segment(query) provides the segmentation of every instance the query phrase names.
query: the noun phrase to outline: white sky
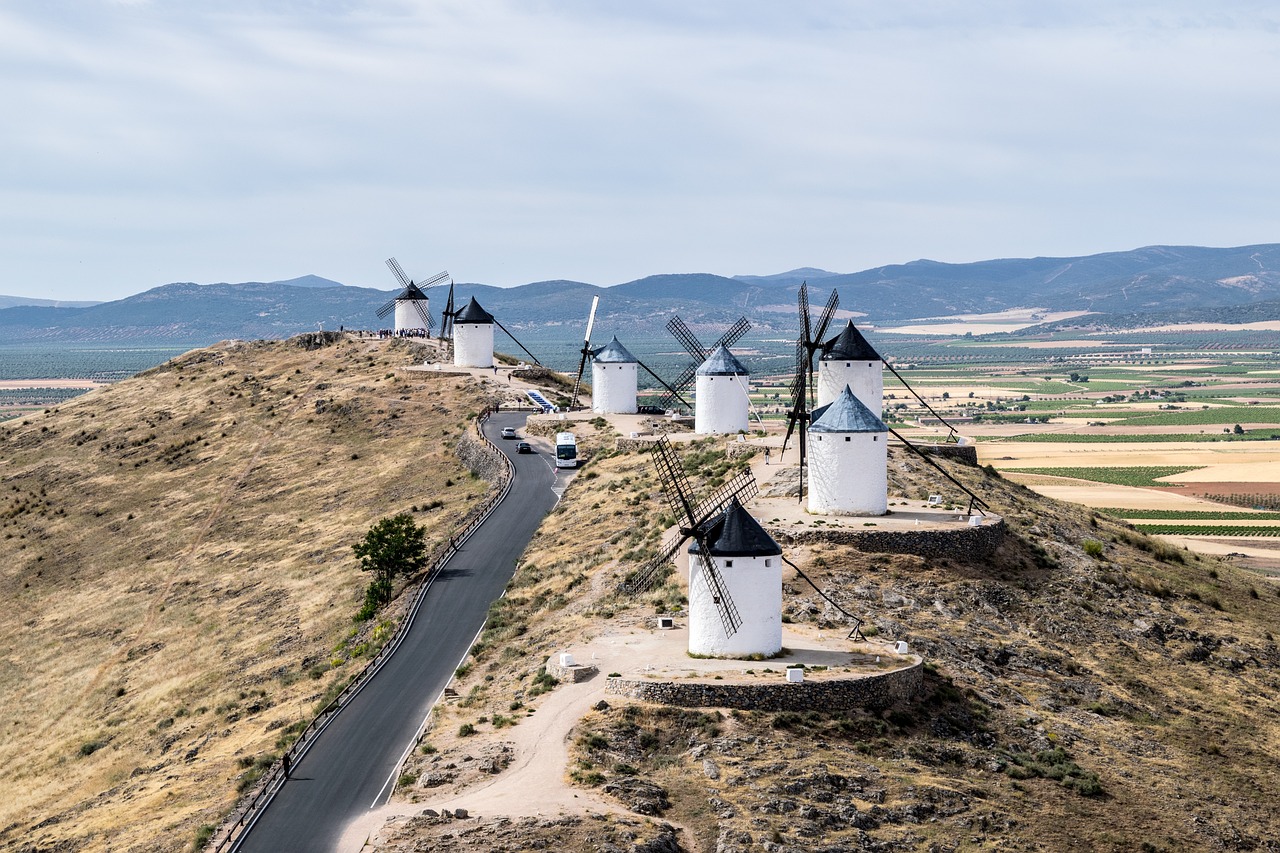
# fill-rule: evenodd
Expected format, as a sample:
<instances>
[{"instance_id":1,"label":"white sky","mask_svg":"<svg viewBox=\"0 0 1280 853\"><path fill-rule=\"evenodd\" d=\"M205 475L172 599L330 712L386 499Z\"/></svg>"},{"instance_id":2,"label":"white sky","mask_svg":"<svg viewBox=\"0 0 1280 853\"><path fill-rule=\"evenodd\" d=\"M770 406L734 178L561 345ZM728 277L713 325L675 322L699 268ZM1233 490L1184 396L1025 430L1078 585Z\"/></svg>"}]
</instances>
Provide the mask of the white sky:
<instances>
[{"instance_id":1,"label":"white sky","mask_svg":"<svg viewBox=\"0 0 1280 853\"><path fill-rule=\"evenodd\" d=\"M941 0L559 0L0 0L0 293L66 299L114 299L171 281L277 280L313 273L351 284L393 289L383 259L394 254L414 279L447 268L457 279L505 286L558 277L609 285L657 273L768 274L806 265L847 272L924 257L955 263L997 257L1089 254L1159 243L1227 246L1280 240L1280 7L1264 2L1213 2L945 2Z\"/></svg>"}]
</instances>

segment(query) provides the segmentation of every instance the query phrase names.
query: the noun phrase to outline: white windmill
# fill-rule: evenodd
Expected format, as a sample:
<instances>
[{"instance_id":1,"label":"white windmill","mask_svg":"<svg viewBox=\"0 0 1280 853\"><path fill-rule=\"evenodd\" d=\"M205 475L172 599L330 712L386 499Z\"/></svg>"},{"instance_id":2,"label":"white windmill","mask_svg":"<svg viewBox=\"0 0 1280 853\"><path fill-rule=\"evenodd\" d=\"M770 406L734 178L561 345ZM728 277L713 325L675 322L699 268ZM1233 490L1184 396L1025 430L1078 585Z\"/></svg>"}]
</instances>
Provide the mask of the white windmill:
<instances>
[{"instance_id":1,"label":"white windmill","mask_svg":"<svg viewBox=\"0 0 1280 853\"><path fill-rule=\"evenodd\" d=\"M847 385L862 404L875 413L883 410L883 359L850 320L839 334L822 344L818 367L817 392L817 405L823 406L832 403Z\"/></svg>"},{"instance_id":2,"label":"white windmill","mask_svg":"<svg viewBox=\"0 0 1280 853\"><path fill-rule=\"evenodd\" d=\"M749 427L749 371L723 344L713 350L708 358L697 368L695 388L695 432L699 434L733 434L747 431Z\"/></svg>"},{"instance_id":3,"label":"white windmill","mask_svg":"<svg viewBox=\"0 0 1280 853\"><path fill-rule=\"evenodd\" d=\"M636 357L614 336L608 345L596 348L590 346L599 297L593 296L578 368L569 409L577 408L587 360L592 362L592 410L600 414L635 414L638 410L638 369L644 369L675 399L683 403L683 396Z\"/></svg>"},{"instance_id":4,"label":"white windmill","mask_svg":"<svg viewBox=\"0 0 1280 853\"><path fill-rule=\"evenodd\" d=\"M811 513L838 515L884 515L887 511L887 461L888 427L856 397L847 385L835 401L812 411L808 431L808 509Z\"/></svg>"},{"instance_id":5,"label":"white windmill","mask_svg":"<svg viewBox=\"0 0 1280 853\"><path fill-rule=\"evenodd\" d=\"M426 293L427 289L444 281L449 278L448 271L443 271L423 282L416 283L407 277L394 257L385 260L387 265L401 284L401 290L390 300L378 309L376 313L381 320L394 311L393 330L397 333L408 331L421 330L429 335L434 325L429 309L429 298Z\"/></svg>"},{"instance_id":6,"label":"white windmill","mask_svg":"<svg viewBox=\"0 0 1280 853\"><path fill-rule=\"evenodd\" d=\"M493 353L494 349L494 317L479 304L473 295L465 305L453 315L454 366L488 368L494 365Z\"/></svg>"}]
</instances>

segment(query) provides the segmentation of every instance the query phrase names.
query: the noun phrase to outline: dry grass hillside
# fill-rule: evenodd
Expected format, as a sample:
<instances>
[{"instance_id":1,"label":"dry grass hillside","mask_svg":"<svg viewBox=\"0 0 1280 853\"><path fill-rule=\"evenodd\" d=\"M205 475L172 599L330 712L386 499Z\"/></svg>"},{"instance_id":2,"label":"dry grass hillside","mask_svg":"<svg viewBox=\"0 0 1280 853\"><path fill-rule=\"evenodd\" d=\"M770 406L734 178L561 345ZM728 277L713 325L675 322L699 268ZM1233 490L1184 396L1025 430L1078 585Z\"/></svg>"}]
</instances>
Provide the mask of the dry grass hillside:
<instances>
[{"instance_id":1,"label":"dry grass hillside","mask_svg":"<svg viewBox=\"0 0 1280 853\"><path fill-rule=\"evenodd\" d=\"M469 417L486 404L486 390L469 377L399 372L412 359L405 344L312 336L280 342L228 343L186 354L156 369L24 420L0 424L0 766L0 848L37 851L190 849L199 827L218 823L243 788L388 635L393 614L354 626L365 583L350 549L376 519L410 510L436 542L489 488L467 472L450 450Z\"/></svg>"},{"instance_id":2,"label":"dry grass hillside","mask_svg":"<svg viewBox=\"0 0 1280 853\"><path fill-rule=\"evenodd\" d=\"M849 610L868 617L868 633L909 640L926 658L926 691L918 700L875 714L725 712L658 707L613 698L577 723L567 775L571 784L616 794L619 804L651 816L619 824L617 816L487 823L488 833L454 822L419 817L399 825L385 850L627 849L733 851L956 850L1280 850L1280 788L1272 759L1280 748L1280 650L1271 632L1280 620L1280 590L1260 576L1167 546L1078 506L1048 500L984 470L943 463L1009 520L1010 534L993 559L980 563L861 553L834 544L789 549L789 555ZM632 620L681 601L676 584L630 601L613 595L614 583L655 540L667 512L646 457L604 453L582 472L536 538L457 685L460 700L441 710L424 746L409 767L398 796L429 802L504 770L504 739L558 687L539 670L547 656L597 631L603 620ZM891 493L920 499L941 486L935 472L899 449L891 457ZM808 586L790 579L786 588L786 619L821 622L834 616ZM721 477L729 463L710 441L683 453L694 472ZM675 837L661 820L684 828Z\"/></svg>"}]
</instances>

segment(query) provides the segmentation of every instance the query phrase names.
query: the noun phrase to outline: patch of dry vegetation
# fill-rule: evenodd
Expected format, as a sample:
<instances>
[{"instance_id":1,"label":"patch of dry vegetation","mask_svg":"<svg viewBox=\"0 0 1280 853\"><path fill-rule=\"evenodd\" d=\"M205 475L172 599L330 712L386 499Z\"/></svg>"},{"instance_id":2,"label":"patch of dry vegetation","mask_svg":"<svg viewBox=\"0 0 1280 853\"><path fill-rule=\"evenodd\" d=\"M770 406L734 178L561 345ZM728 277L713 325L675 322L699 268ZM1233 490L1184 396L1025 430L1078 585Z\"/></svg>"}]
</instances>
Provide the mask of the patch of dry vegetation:
<instances>
[{"instance_id":1,"label":"patch of dry vegetation","mask_svg":"<svg viewBox=\"0 0 1280 853\"><path fill-rule=\"evenodd\" d=\"M44 413L0 425L0 595L7 605L0 619L0 772L6 795L0 807L0 847L32 844L34 849L178 850L190 847L199 826L217 824L238 795L391 634L397 607L358 627L352 623L365 581L350 548L375 520L408 511L437 543L489 488L466 471L451 451L468 418L490 401L484 389L469 377L399 372L410 360L405 344L312 336L283 342L227 343L198 351Z\"/></svg>"},{"instance_id":2,"label":"patch of dry vegetation","mask_svg":"<svg viewBox=\"0 0 1280 853\"><path fill-rule=\"evenodd\" d=\"M1078 849L1101 850L1273 849L1280 832L1272 758L1280 747L1279 650L1271 631L1280 616L1278 589L1263 578L1167 545L1077 506L1047 500L990 472L942 462L1008 519L1010 534L993 558L979 562L870 554L827 543L789 552L845 609L868 616L868 632L908 640L927 660L924 695L880 713L763 713L676 709L612 700L585 716L575 730L568 776L574 784L600 789L637 812L664 818L690 829L703 850L829 850ZM486 743L501 743L501 725L517 724L547 685L538 670L548 655L595 631L599 619L632 620L681 601L677 584L631 601L614 596L614 585L670 520L645 456L625 455L598 460L567 494L526 556L505 601L495 606L479 655L460 681L460 700L440 716L418 771L425 777ZM918 497L938 490L937 474L913 457L896 450L891 458L891 494ZM786 581L787 619L838 625L836 613L799 580Z\"/></svg>"}]
</instances>

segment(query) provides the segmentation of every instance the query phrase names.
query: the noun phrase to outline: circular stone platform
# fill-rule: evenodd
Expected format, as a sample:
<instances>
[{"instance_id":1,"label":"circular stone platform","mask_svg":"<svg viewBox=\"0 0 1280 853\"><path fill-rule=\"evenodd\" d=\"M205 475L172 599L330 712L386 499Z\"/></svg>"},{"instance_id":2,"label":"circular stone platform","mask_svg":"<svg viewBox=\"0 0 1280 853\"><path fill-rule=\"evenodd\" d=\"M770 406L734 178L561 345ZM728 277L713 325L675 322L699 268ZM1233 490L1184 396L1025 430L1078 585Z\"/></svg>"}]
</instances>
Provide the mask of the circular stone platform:
<instances>
[{"instance_id":1,"label":"circular stone platform","mask_svg":"<svg viewBox=\"0 0 1280 853\"><path fill-rule=\"evenodd\" d=\"M642 624L611 626L609 631L570 649L576 666L607 672L605 692L634 699L688 707L714 707L771 711L851 711L863 708L879 708L919 694L923 681L922 660L918 655L895 653L893 642L846 640L844 631L819 630L810 626L783 625L783 655L766 660L700 659L688 656L687 614L675 614L672 629L657 628L657 617L650 617ZM788 682L787 668L804 666L804 680L798 683Z\"/></svg>"}]
</instances>

